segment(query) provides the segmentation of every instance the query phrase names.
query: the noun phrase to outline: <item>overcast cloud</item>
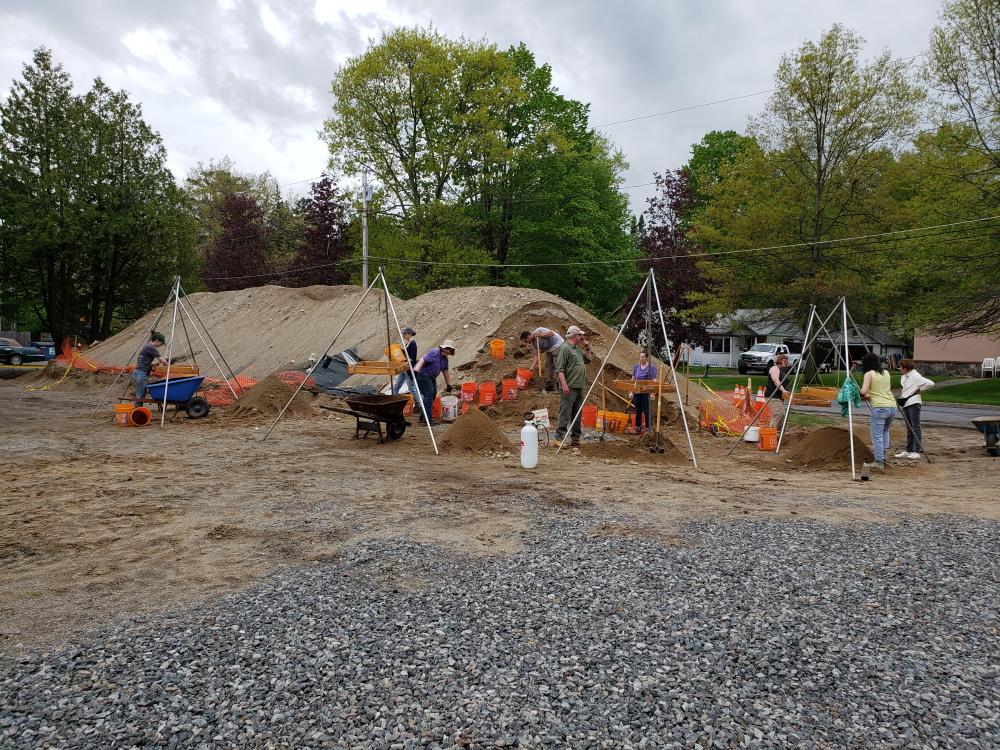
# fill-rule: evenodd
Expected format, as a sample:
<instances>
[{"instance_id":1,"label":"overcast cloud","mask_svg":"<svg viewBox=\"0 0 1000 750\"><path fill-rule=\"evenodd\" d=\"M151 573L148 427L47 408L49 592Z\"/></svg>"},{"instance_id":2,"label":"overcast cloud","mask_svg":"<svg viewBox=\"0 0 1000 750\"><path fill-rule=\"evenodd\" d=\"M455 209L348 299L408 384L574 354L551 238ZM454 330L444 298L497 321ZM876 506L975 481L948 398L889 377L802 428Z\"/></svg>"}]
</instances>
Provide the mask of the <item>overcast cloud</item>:
<instances>
[{"instance_id":1,"label":"overcast cloud","mask_svg":"<svg viewBox=\"0 0 1000 750\"><path fill-rule=\"evenodd\" d=\"M540 62L551 64L556 84L565 95L589 103L595 125L770 89L779 57L840 21L867 39L867 58L885 49L902 58L924 51L940 4L930 0L849 0L838 2L720 0L713 2L634 0L621 2L532 0L503 3L463 2L459 0L320 0L305 2L250 0L175 0L169 3L140 0L5 0L0 7L0 97L5 95L36 47L49 46L82 92L97 75L143 105L146 119L163 137L173 170L179 181L196 162L229 155L243 171L270 171L288 191L300 192L325 169L328 153L317 135L333 104L328 85L337 68L387 31L401 25L435 25L444 35L488 39L503 48L523 41ZM670 115L602 128L629 160L626 186L651 182L653 173L680 166L688 159L691 145L712 129L744 130L748 116L759 112L768 97L762 95ZM634 210L642 210L650 187L629 188Z\"/></svg>"}]
</instances>

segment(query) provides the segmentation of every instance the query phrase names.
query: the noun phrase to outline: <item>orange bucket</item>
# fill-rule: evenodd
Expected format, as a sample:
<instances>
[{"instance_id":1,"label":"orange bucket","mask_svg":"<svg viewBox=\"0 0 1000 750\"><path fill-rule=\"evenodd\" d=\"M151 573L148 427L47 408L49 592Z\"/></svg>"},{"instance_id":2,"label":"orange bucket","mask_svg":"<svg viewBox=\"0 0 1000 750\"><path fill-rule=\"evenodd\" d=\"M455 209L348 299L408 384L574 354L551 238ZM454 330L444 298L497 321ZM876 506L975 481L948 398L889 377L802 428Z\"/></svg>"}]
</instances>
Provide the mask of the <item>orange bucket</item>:
<instances>
[{"instance_id":1,"label":"orange bucket","mask_svg":"<svg viewBox=\"0 0 1000 750\"><path fill-rule=\"evenodd\" d=\"M397 343L393 343L388 347L384 347L383 351L390 361L397 362L402 362L406 361L406 356L402 347Z\"/></svg>"},{"instance_id":2,"label":"orange bucket","mask_svg":"<svg viewBox=\"0 0 1000 750\"><path fill-rule=\"evenodd\" d=\"M128 414L128 422L130 426L145 426L151 423L153 416L151 411L145 407L134 407Z\"/></svg>"},{"instance_id":3,"label":"orange bucket","mask_svg":"<svg viewBox=\"0 0 1000 750\"><path fill-rule=\"evenodd\" d=\"M463 383L461 386L461 398L462 402L471 403L475 401L475 397L479 386L475 383Z\"/></svg>"},{"instance_id":4,"label":"orange bucket","mask_svg":"<svg viewBox=\"0 0 1000 750\"><path fill-rule=\"evenodd\" d=\"M461 415L465 415L468 411L471 405L470 402L462 402L460 409L460 411Z\"/></svg>"},{"instance_id":5,"label":"orange bucket","mask_svg":"<svg viewBox=\"0 0 1000 750\"><path fill-rule=\"evenodd\" d=\"M403 416L410 416L413 414L414 402L412 395L407 395L407 403L403 410Z\"/></svg>"},{"instance_id":6,"label":"orange bucket","mask_svg":"<svg viewBox=\"0 0 1000 750\"><path fill-rule=\"evenodd\" d=\"M581 414L581 426L591 428L596 428L597 420L598 409L596 405L587 404L583 406Z\"/></svg>"},{"instance_id":7,"label":"orange bucket","mask_svg":"<svg viewBox=\"0 0 1000 750\"><path fill-rule=\"evenodd\" d=\"M777 449L778 430L775 428L761 428L759 432L759 450L764 451L773 451Z\"/></svg>"},{"instance_id":8,"label":"orange bucket","mask_svg":"<svg viewBox=\"0 0 1000 750\"><path fill-rule=\"evenodd\" d=\"M439 419L442 413L441 396L436 396L432 404L431 419Z\"/></svg>"},{"instance_id":9,"label":"orange bucket","mask_svg":"<svg viewBox=\"0 0 1000 750\"><path fill-rule=\"evenodd\" d=\"M516 384L518 389L524 389L530 381L532 377L532 371L524 368L518 368L516 372Z\"/></svg>"},{"instance_id":10,"label":"orange bucket","mask_svg":"<svg viewBox=\"0 0 1000 750\"><path fill-rule=\"evenodd\" d=\"M486 382L479 386L479 401L480 405L487 406L495 403L497 396L496 384L492 382Z\"/></svg>"},{"instance_id":11,"label":"orange bucket","mask_svg":"<svg viewBox=\"0 0 1000 750\"><path fill-rule=\"evenodd\" d=\"M116 426L129 426L129 415L136 407L131 403L114 404L114 422Z\"/></svg>"},{"instance_id":12,"label":"orange bucket","mask_svg":"<svg viewBox=\"0 0 1000 750\"><path fill-rule=\"evenodd\" d=\"M517 381L514 379L503 379L501 382L501 396L502 400L507 401L516 400L518 396L518 390Z\"/></svg>"},{"instance_id":13,"label":"orange bucket","mask_svg":"<svg viewBox=\"0 0 1000 750\"><path fill-rule=\"evenodd\" d=\"M493 339L490 343L490 350L492 358L497 359L503 359L505 354L505 341L501 339Z\"/></svg>"}]
</instances>

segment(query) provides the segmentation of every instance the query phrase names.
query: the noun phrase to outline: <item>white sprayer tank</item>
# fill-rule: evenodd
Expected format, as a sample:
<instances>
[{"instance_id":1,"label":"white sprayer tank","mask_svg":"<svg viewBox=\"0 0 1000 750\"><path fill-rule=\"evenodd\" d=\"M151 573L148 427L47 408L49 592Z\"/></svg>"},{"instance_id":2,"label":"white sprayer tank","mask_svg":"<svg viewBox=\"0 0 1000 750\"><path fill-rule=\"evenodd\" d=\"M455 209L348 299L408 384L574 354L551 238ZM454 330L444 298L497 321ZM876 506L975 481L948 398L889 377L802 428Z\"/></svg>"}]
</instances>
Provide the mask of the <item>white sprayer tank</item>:
<instances>
[{"instance_id":1,"label":"white sprayer tank","mask_svg":"<svg viewBox=\"0 0 1000 750\"><path fill-rule=\"evenodd\" d=\"M537 466L538 456L538 432L535 426L530 421L526 421L520 433L520 458L523 469L532 469Z\"/></svg>"}]
</instances>

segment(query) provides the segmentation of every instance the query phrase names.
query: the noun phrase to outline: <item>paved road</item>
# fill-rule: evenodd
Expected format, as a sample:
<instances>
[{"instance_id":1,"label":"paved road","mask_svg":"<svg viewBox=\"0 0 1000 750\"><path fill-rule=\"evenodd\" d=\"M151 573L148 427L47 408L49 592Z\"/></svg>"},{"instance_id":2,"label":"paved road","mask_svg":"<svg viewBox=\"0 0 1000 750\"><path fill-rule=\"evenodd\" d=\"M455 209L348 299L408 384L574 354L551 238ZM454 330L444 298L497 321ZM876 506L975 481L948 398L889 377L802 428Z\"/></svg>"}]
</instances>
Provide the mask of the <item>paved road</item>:
<instances>
[{"instance_id":1,"label":"paved road","mask_svg":"<svg viewBox=\"0 0 1000 750\"><path fill-rule=\"evenodd\" d=\"M921 424L930 424L967 427L974 429L970 423L972 418L979 416L995 416L1000 417L1000 407L975 405L961 406L927 403L925 401L921 414ZM793 405L793 409L797 412L823 414L840 415L840 406L835 404L829 408L797 406ZM855 411L855 417L861 421L868 421L868 407L863 405L860 409Z\"/></svg>"}]
</instances>

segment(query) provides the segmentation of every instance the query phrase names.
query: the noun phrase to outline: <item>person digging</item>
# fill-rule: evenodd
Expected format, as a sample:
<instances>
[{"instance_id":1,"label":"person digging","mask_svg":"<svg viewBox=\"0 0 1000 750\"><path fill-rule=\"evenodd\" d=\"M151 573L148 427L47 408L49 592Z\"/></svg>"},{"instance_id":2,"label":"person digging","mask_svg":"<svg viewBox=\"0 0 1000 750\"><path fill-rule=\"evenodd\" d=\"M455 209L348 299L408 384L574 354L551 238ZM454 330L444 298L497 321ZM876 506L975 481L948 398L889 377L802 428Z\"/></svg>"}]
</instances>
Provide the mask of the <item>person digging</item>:
<instances>
[{"instance_id":1,"label":"person digging","mask_svg":"<svg viewBox=\"0 0 1000 750\"><path fill-rule=\"evenodd\" d=\"M544 389L555 390L555 358L565 339L557 332L544 327L538 327L531 331L522 331L519 340L532 347L534 353L532 364L530 368L533 372L539 367L539 358L544 353L546 361Z\"/></svg>"},{"instance_id":2,"label":"person digging","mask_svg":"<svg viewBox=\"0 0 1000 750\"><path fill-rule=\"evenodd\" d=\"M579 446L582 433L580 417L587 380L586 368L593 356L589 343L580 328L574 325L568 328L565 343L559 347L555 368L560 388L560 398L557 427L555 435L555 446L559 447L565 439L568 430L570 434L570 446Z\"/></svg>"},{"instance_id":3,"label":"person digging","mask_svg":"<svg viewBox=\"0 0 1000 750\"><path fill-rule=\"evenodd\" d=\"M445 380L447 393L451 392L453 388L450 377L448 357L455 355L455 344L451 339L445 339L441 345L426 352L413 368L416 376L416 382L419 393L424 406L424 412L431 426L439 424L432 416L433 405L437 392L437 378L439 374L443 374ZM423 413L420 418L423 422Z\"/></svg>"},{"instance_id":4,"label":"person digging","mask_svg":"<svg viewBox=\"0 0 1000 750\"><path fill-rule=\"evenodd\" d=\"M152 331L148 342L140 350L132 376L136 400L134 404L137 408L143 405L143 399L146 393L148 381L153 364L166 366L168 360L160 354L159 348L165 345L165 337L161 332Z\"/></svg>"}]
</instances>

